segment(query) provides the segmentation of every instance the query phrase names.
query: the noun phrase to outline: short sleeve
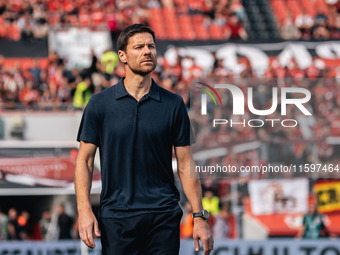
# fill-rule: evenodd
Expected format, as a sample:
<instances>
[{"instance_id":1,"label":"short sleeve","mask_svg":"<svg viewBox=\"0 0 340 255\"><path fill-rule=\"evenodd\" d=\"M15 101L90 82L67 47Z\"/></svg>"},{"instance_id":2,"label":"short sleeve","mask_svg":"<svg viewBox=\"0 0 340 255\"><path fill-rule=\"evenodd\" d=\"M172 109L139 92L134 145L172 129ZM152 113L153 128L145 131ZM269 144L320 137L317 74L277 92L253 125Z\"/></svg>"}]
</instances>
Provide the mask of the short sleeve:
<instances>
[{"instance_id":1,"label":"short sleeve","mask_svg":"<svg viewBox=\"0 0 340 255\"><path fill-rule=\"evenodd\" d=\"M85 108L83 114L79 128L77 137L77 141L83 141L91 143L97 145L95 146L99 146L99 140L100 142L99 135L99 120L97 112L95 107L95 103L93 99L93 97L92 96Z\"/></svg>"},{"instance_id":2,"label":"short sleeve","mask_svg":"<svg viewBox=\"0 0 340 255\"><path fill-rule=\"evenodd\" d=\"M190 123L189 117L184 103L182 99L179 104L176 108L175 119L173 130L173 142L174 146L184 146L189 145L194 143L194 139L192 129Z\"/></svg>"}]
</instances>

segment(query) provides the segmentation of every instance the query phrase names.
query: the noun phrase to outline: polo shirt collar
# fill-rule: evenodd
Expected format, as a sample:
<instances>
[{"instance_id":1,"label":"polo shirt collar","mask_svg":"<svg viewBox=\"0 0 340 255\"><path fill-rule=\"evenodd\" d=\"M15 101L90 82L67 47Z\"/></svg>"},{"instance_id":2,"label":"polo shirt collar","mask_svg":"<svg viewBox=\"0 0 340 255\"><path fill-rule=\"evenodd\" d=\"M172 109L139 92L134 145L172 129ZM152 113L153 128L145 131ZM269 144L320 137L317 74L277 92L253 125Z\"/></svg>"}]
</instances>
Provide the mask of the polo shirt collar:
<instances>
[{"instance_id":1,"label":"polo shirt collar","mask_svg":"<svg viewBox=\"0 0 340 255\"><path fill-rule=\"evenodd\" d=\"M160 101L160 94L159 87L153 79L152 80L152 84L150 90L148 94L149 97L157 101Z\"/></svg>"},{"instance_id":2,"label":"polo shirt collar","mask_svg":"<svg viewBox=\"0 0 340 255\"><path fill-rule=\"evenodd\" d=\"M129 94L125 88L124 83L123 84L124 76L118 83L116 86L116 99L119 99L129 95ZM160 93L158 85L157 85L153 79L152 80L152 84L150 90L148 94L149 97L157 101L160 101Z\"/></svg>"}]
</instances>

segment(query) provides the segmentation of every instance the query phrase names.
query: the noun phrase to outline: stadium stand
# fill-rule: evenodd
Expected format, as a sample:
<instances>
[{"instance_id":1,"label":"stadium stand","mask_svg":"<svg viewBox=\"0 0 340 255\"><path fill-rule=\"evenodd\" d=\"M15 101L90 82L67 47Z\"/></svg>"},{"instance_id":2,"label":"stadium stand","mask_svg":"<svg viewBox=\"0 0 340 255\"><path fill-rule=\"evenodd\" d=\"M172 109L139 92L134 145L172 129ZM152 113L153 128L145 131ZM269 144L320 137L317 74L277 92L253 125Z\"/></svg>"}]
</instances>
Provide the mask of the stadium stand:
<instances>
[{"instance_id":1,"label":"stadium stand","mask_svg":"<svg viewBox=\"0 0 340 255\"><path fill-rule=\"evenodd\" d=\"M6 38L12 40L39 38L46 36L49 27L72 27L108 28L113 34L117 34L121 29L132 22L137 23L148 23L155 31L160 39L179 40L197 40L246 39L236 36L229 38L223 31L229 26L231 17L236 14L238 18L239 26L244 27L249 39L269 40L282 38L286 39L306 39L313 38L320 39L339 38L339 4L322 0L315 1L295 0L271 0L241 1L237 0L229 1L206 1L202 0L192 1L182 0L184 1L137 1L137 6L133 0L123 4L106 1L63 1L59 3L39 1L35 2L17 1L2 2L0 8L0 38ZM300 23L309 18L307 27Z\"/></svg>"}]
</instances>

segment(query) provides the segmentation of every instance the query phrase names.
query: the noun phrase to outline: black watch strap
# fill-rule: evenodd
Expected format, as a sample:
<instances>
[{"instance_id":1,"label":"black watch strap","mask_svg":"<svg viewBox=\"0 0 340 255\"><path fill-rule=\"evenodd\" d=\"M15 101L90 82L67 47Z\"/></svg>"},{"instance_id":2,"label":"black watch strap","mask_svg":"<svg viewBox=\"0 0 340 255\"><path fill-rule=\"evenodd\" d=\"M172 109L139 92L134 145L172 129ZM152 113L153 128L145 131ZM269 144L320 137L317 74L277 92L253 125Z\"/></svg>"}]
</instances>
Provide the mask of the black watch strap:
<instances>
[{"instance_id":1,"label":"black watch strap","mask_svg":"<svg viewBox=\"0 0 340 255\"><path fill-rule=\"evenodd\" d=\"M199 212L194 212L192 215L193 218L199 217L205 220L208 220L209 216L209 212L206 210L204 209Z\"/></svg>"}]
</instances>

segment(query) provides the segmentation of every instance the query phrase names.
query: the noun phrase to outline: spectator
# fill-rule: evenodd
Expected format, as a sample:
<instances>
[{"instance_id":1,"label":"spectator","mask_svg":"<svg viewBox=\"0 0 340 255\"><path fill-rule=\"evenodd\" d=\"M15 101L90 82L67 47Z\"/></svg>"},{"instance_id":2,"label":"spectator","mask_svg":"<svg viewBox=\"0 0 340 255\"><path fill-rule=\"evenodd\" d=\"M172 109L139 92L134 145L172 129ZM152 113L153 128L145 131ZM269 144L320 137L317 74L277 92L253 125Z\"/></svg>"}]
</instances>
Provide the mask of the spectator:
<instances>
[{"instance_id":1,"label":"spectator","mask_svg":"<svg viewBox=\"0 0 340 255\"><path fill-rule=\"evenodd\" d=\"M239 39L246 40L248 39L248 35L247 35L246 31L241 23L241 22L236 14L237 13L231 13L229 17L228 23L225 26L225 33L224 37L227 39L235 40Z\"/></svg>"},{"instance_id":2,"label":"spectator","mask_svg":"<svg viewBox=\"0 0 340 255\"><path fill-rule=\"evenodd\" d=\"M51 224L51 212L49 210L45 210L42 214L42 217L40 221L39 222L40 229L43 240L45 240L47 239L47 235Z\"/></svg>"},{"instance_id":3,"label":"spectator","mask_svg":"<svg viewBox=\"0 0 340 255\"><path fill-rule=\"evenodd\" d=\"M20 228L18 222L18 218L17 211L15 208L11 208L8 212L8 226L7 224L8 234L7 239L10 240L21 240L20 232Z\"/></svg>"},{"instance_id":4,"label":"spectator","mask_svg":"<svg viewBox=\"0 0 340 255\"><path fill-rule=\"evenodd\" d=\"M39 95L37 91L33 88L33 81L30 80L26 81L24 89L19 92L19 101L26 105L27 108L32 108L37 100L38 102L38 97Z\"/></svg>"},{"instance_id":5,"label":"spectator","mask_svg":"<svg viewBox=\"0 0 340 255\"><path fill-rule=\"evenodd\" d=\"M26 17L23 22L23 24L21 28L21 39L25 41L30 41L33 37L34 36L33 31L33 26L30 21L31 20L27 17Z\"/></svg>"},{"instance_id":6,"label":"spectator","mask_svg":"<svg viewBox=\"0 0 340 255\"><path fill-rule=\"evenodd\" d=\"M239 18L241 21L245 18L246 14L246 13L242 4L240 0L231 0L230 5L230 9L231 13L235 13Z\"/></svg>"},{"instance_id":7,"label":"spectator","mask_svg":"<svg viewBox=\"0 0 340 255\"><path fill-rule=\"evenodd\" d=\"M326 24L319 24L313 28L312 37L315 39L319 39L324 40L329 39L330 35L329 29L326 26Z\"/></svg>"},{"instance_id":8,"label":"spectator","mask_svg":"<svg viewBox=\"0 0 340 255\"><path fill-rule=\"evenodd\" d=\"M193 236L193 226L192 209L189 202L188 201L185 205L185 209L183 211L186 213L184 214L183 215L182 220L180 226L180 237L184 239L191 239Z\"/></svg>"},{"instance_id":9,"label":"spectator","mask_svg":"<svg viewBox=\"0 0 340 255\"><path fill-rule=\"evenodd\" d=\"M302 9L302 13L297 16L295 20L295 25L300 31L301 39L306 39L306 40L310 39L311 35L311 29L314 23L314 21L312 17L307 13L305 9Z\"/></svg>"},{"instance_id":10,"label":"spectator","mask_svg":"<svg viewBox=\"0 0 340 255\"><path fill-rule=\"evenodd\" d=\"M324 222L324 218L323 215L319 214L317 210L317 206L316 203L312 203L309 207L309 211L308 212L303 218L302 225L297 235L297 238L316 239L320 238L321 237L327 237L329 236L329 232L326 227Z\"/></svg>"},{"instance_id":11,"label":"spectator","mask_svg":"<svg viewBox=\"0 0 340 255\"><path fill-rule=\"evenodd\" d=\"M228 221L229 219L230 214L229 209L229 204L227 203L222 203L220 209L219 213L215 216L215 222L213 226L213 232L214 238L215 240L226 239L228 236L229 238L230 229Z\"/></svg>"},{"instance_id":12,"label":"spectator","mask_svg":"<svg viewBox=\"0 0 340 255\"><path fill-rule=\"evenodd\" d=\"M300 32L296 26L294 25L293 20L291 16L288 16L284 21L283 25L280 28L280 33L281 37L285 40L292 40L299 39L301 36Z\"/></svg>"},{"instance_id":13,"label":"spectator","mask_svg":"<svg viewBox=\"0 0 340 255\"><path fill-rule=\"evenodd\" d=\"M48 34L48 27L45 22L39 21L37 21L36 25L33 27L32 32L34 38L40 39L42 38L46 38Z\"/></svg>"},{"instance_id":14,"label":"spectator","mask_svg":"<svg viewBox=\"0 0 340 255\"><path fill-rule=\"evenodd\" d=\"M0 241L6 240L7 238L8 232L7 234L8 219L7 215L1 210L1 207L0 209Z\"/></svg>"},{"instance_id":15,"label":"spectator","mask_svg":"<svg viewBox=\"0 0 340 255\"><path fill-rule=\"evenodd\" d=\"M38 103L39 107L39 109L46 110L53 110L55 106L54 103L54 98L52 96L49 88L46 88L43 92L39 99Z\"/></svg>"},{"instance_id":16,"label":"spectator","mask_svg":"<svg viewBox=\"0 0 340 255\"><path fill-rule=\"evenodd\" d=\"M73 218L66 214L64 205L60 204L61 205L58 205L56 209L58 213L59 217L58 218L59 236L59 240L68 239L72 239L71 231L73 226L73 222L74 222Z\"/></svg>"},{"instance_id":17,"label":"spectator","mask_svg":"<svg viewBox=\"0 0 340 255\"><path fill-rule=\"evenodd\" d=\"M314 19L314 21L315 25L319 25L321 24L328 25L328 19L327 15L325 15L324 11L321 9L317 9L317 13Z\"/></svg>"},{"instance_id":18,"label":"spectator","mask_svg":"<svg viewBox=\"0 0 340 255\"><path fill-rule=\"evenodd\" d=\"M57 101L62 104L66 104L66 105L71 102L71 91L68 83L67 82L67 78L62 76L61 81L58 91L57 89Z\"/></svg>"},{"instance_id":19,"label":"spectator","mask_svg":"<svg viewBox=\"0 0 340 255\"><path fill-rule=\"evenodd\" d=\"M204 196L202 200L203 206L203 208L207 210L208 211L213 215L216 215L219 211L219 199L218 197L214 195L213 191L209 189L208 189L204 192Z\"/></svg>"},{"instance_id":20,"label":"spectator","mask_svg":"<svg viewBox=\"0 0 340 255\"><path fill-rule=\"evenodd\" d=\"M76 88L73 100L73 106L77 109L82 109L85 107L89 100L92 94L91 87L92 83L90 78L89 77L85 77L85 79L79 83L76 87Z\"/></svg>"},{"instance_id":21,"label":"spectator","mask_svg":"<svg viewBox=\"0 0 340 255\"><path fill-rule=\"evenodd\" d=\"M41 72L41 69L39 68L38 59L34 59L33 65L31 69L30 70L30 71L33 76L33 86L35 89L39 89L39 80Z\"/></svg>"},{"instance_id":22,"label":"spectator","mask_svg":"<svg viewBox=\"0 0 340 255\"><path fill-rule=\"evenodd\" d=\"M315 39L328 39L330 35L329 31L328 22L329 21L327 16L324 14L323 10L319 10L321 9L317 10L317 14L314 19L314 25L312 28L312 37Z\"/></svg>"},{"instance_id":23,"label":"spectator","mask_svg":"<svg viewBox=\"0 0 340 255\"><path fill-rule=\"evenodd\" d=\"M119 62L118 55L116 52L110 50L105 52L104 52L101 57L102 72L104 73L106 79L109 80L111 79L115 68Z\"/></svg>"},{"instance_id":24,"label":"spectator","mask_svg":"<svg viewBox=\"0 0 340 255\"><path fill-rule=\"evenodd\" d=\"M33 234L32 225L31 227L30 219L30 215L28 211L23 211L19 217L18 218L18 223L19 227L20 237L22 240L29 240L31 235Z\"/></svg>"}]
</instances>

